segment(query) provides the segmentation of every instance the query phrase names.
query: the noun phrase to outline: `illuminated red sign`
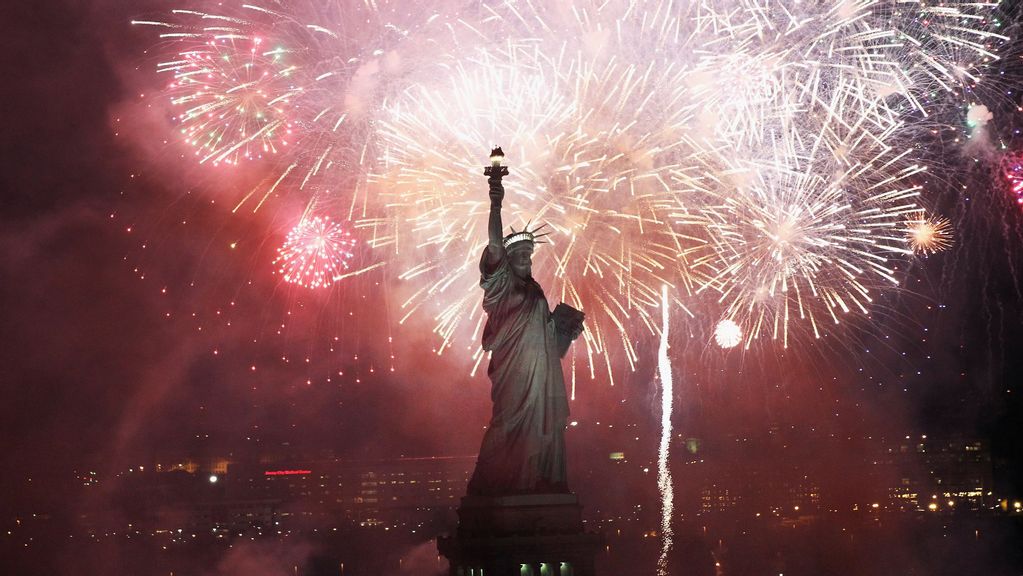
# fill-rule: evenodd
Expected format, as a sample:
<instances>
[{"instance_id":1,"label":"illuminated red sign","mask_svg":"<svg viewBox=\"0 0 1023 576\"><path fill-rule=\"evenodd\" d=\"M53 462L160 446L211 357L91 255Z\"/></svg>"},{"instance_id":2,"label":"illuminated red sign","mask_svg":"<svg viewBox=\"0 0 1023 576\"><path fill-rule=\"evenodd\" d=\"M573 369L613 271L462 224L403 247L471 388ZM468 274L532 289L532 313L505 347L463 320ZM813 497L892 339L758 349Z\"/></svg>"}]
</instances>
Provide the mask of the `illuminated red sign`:
<instances>
[{"instance_id":1,"label":"illuminated red sign","mask_svg":"<svg viewBox=\"0 0 1023 576\"><path fill-rule=\"evenodd\" d=\"M269 471L265 471L265 476L274 476L297 475L304 475L311 474L311 470L273 470Z\"/></svg>"}]
</instances>

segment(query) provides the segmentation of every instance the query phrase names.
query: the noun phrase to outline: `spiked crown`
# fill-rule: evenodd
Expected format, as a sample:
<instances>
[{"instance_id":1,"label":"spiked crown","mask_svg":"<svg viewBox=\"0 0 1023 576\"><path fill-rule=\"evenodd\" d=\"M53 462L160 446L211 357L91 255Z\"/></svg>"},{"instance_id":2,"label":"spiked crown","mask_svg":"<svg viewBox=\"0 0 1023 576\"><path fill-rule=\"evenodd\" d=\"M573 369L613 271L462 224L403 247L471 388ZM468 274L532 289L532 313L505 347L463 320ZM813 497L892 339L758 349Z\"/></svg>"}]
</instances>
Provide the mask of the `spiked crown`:
<instances>
[{"instance_id":1,"label":"spiked crown","mask_svg":"<svg viewBox=\"0 0 1023 576\"><path fill-rule=\"evenodd\" d=\"M528 221L526 227L520 231L516 231L511 227L511 233L503 238L503 245L507 251L512 246L523 242L527 242L531 245L547 242L537 239L549 235L549 231L539 234L537 233L546 226L546 223L530 231Z\"/></svg>"}]
</instances>

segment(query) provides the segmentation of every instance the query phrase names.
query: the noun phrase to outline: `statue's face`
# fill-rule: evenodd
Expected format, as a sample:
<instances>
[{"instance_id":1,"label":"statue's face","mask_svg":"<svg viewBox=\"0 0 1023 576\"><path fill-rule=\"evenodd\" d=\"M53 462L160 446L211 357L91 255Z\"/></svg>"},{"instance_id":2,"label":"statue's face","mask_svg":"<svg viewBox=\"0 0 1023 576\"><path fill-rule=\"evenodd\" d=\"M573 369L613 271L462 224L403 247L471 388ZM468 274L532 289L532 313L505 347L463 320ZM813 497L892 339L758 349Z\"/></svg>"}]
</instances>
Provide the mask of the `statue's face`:
<instances>
[{"instance_id":1,"label":"statue's face","mask_svg":"<svg viewBox=\"0 0 1023 576\"><path fill-rule=\"evenodd\" d=\"M527 242L520 246L516 246L514 250L509 251L508 255L510 268L515 275L522 279L526 279L531 278L531 259L533 247Z\"/></svg>"}]
</instances>

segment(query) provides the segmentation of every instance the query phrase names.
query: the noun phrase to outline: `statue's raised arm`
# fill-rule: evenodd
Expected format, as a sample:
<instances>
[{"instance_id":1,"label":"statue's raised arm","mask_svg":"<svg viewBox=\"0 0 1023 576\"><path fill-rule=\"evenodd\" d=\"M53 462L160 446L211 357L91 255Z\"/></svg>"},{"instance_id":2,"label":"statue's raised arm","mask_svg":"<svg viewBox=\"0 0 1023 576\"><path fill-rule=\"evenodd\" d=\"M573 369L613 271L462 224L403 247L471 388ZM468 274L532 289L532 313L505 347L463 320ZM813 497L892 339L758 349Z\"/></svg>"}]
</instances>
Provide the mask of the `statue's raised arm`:
<instances>
[{"instance_id":1,"label":"statue's raised arm","mask_svg":"<svg viewBox=\"0 0 1023 576\"><path fill-rule=\"evenodd\" d=\"M499 146L491 151L491 157L492 165L485 170L484 174L489 176L489 194L491 203L488 229L489 239L487 254L487 263L491 267L497 264L504 255L505 251L503 244L503 225L501 216L502 204L505 194L502 180L503 176L508 174L507 168L501 165L503 158L503 152Z\"/></svg>"}]
</instances>

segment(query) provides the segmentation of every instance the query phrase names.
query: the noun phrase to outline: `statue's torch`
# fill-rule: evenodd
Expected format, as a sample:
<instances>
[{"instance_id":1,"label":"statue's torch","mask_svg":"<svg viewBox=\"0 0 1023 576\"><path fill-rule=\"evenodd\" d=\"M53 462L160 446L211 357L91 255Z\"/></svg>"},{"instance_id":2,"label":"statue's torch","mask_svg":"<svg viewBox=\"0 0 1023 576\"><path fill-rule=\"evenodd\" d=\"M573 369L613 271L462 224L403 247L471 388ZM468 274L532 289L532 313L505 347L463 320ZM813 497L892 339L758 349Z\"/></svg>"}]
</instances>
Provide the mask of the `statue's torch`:
<instances>
[{"instance_id":1,"label":"statue's torch","mask_svg":"<svg viewBox=\"0 0 1023 576\"><path fill-rule=\"evenodd\" d=\"M492 149L490 154L491 166L485 167L484 174L486 175L499 180L504 176L509 174L508 168L502 165L504 158L504 154L500 146Z\"/></svg>"}]
</instances>

